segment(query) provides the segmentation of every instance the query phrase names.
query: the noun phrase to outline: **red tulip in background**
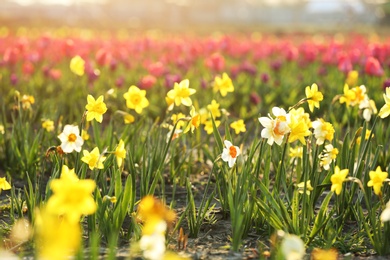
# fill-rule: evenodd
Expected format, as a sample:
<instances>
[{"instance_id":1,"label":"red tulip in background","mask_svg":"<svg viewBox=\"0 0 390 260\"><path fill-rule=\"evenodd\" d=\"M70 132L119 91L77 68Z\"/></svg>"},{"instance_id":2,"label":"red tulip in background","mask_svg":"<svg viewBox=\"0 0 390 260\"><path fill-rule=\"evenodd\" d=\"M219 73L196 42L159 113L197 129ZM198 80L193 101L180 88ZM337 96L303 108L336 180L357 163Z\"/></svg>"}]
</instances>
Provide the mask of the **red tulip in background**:
<instances>
[{"instance_id":1,"label":"red tulip in background","mask_svg":"<svg viewBox=\"0 0 390 260\"><path fill-rule=\"evenodd\" d=\"M365 64L365 72L369 75L373 76L377 76L379 77L383 75L384 73L383 69L381 65L377 59L373 57L368 57Z\"/></svg>"}]
</instances>

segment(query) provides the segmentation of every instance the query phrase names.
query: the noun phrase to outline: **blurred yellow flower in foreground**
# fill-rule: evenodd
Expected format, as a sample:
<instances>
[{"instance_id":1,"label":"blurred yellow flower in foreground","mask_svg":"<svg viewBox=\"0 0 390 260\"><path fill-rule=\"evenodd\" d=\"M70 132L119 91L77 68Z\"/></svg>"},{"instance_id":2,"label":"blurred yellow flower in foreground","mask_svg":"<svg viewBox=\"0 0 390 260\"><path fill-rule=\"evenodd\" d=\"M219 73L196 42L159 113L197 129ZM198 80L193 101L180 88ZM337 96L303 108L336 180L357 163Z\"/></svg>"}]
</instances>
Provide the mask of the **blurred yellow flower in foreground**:
<instances>
[{"instance_id":1,"label":"blurred yellow flower in foreground","mask_svg":"<svg viewBox=\"0 0 390 260\"><path fill-rule=\"evenodd\" d=\"M106 158L102 155L101 155L98 147L96 147L90 152L86 151L88 150L83 150L83 154L84 156L80 159L84 162L89 165L89 167L92 171L94 168L103 169L104 169L103 161L104 162Z\"/></svg>"},{"instance_id":2,"label":"blurred yellow flower in foreground","mask_svg":"<svg viewBox=\"0 0 390 260\"><path fill-rule=\"evenodd\" d=\"M128 91L122 96L125 98L126 102L126 106L131 109L134 109L138 114L142 113L143 109L149 106L149 102L147 98L146 97L146 92L145 90L141 90L137 87L133 85L128 89Z\"/></svg>"},{"instance_id":3,"label":"blurred yellow flower in foreground","mask_svg":"<svg viewBox=\"0 0 390 260\"><path fill-rule=\"evenodd\" d=\"M92 214L96 211L97 206L93 198L92 193L95 189L96 185L95 181L87 179L83 180L79 180L73 169L69 169L65 164L62 168L60 179L55 179L50 182L50 187L54 194L49 199L47 203L47 210L52 214L56 214L57 216L61 216L71 223L78 223L81 216Z\"/></svg>"},{"instance_id":4,"label":"blurred yellow flower in foreground","mask_svg":"<svg viewBox=\"0 0 390 260\"><path fill-rule=\"evenodd\" d=\"M234 87L232 81L229 76L225 73L223 73L222 77L216 76L214 82L214 91L217 92L219 91L222 97L224 97L226 96L228 92L234 92Z\"/></svg>"},{"instance_id":5,"label":"blurred yellow flower in foreground","mask_svg":"<svg viewBox=\"0 0 390 260\"><path fill-rule=\"evenodd\" d=\"M60 216L49 211L45 207L41 210L35 209L35 233L39 259L59 259L57 260L67 259L75 254L79 248L81 243L81 230L79 221L72 221L65 217Z\"/></svg>"},{"instance_id":6,"label":"blurred yellow flower in foreground","mask_svg":"<svg viewBox=\"0 0 390 260\"><path fill-rule=\"evenodd\" d=\"M348 175L349 171L348 169L339 170L341 169L337 166L336 165L334 173L331 177L332 186L331 187L331 191L333 191L338 195L341 193L342 187L343 182L346 180L346 176Z\"/></svg>"},{"instance_id":7,"label":"blurred yellow flower in foreground","mask_svg":"<svg viewBox=\"0 0 390 260\"><path fill-rule=\"evenodd\" d=\"M75 74L79 76L83 76L84 75L85 67L85 62L81 57L77 55L78 56L73 57L70 62L70 70Z\"/></svg>"},{"instance_id":8,"label":"blurred yellow flower in foreground","mask_svg":"<svg viewBox=\"0 0 390 260\"><path fill-rule=\"evenodd\" d=\"M11 187L9 183L7 181L5 177L1 177L3 178L0 178L0 193L3 190L7 190L11 189Z\"/></svg>"},{"instance_id":9,"label":"blurred yellow flower in foreground","mask_svg":"<svg viewBox=\"0 0 390 260\"><path fill-rule=\"evenodd\" d=\"M314 248L311 254L311 259L314 260L337 260L338 258L338 252L337 250L333 248L329 249L325 250L327 249Z\"/></svg>"},{"instance_id":10,"label":"blurred yellow flower in foreground","mask_svg":"<svg viewBox=\"0 0 390 260\"><path fill-rule=\"evenodd\" d=\"M91 121L95 118L97 122L101 123L103 119L103 115L107 110L106 104L104 102L104 98L102 95L98 97L97 101L92 95L88 95L87 98L87 104L85 107L87 111L86 119L87 121Z\"/></svg>"}]
</instances>

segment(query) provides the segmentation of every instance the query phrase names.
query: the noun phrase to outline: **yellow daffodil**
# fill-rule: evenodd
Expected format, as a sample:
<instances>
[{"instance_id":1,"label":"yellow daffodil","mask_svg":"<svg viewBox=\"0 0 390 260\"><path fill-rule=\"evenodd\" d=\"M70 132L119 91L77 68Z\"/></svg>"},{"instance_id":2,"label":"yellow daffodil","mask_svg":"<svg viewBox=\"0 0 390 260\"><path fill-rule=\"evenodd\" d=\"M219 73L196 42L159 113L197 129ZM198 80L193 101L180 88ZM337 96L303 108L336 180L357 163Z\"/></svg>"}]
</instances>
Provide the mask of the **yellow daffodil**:
<instances>
[{"instance_id":1,"label":"yellow daffodil","mask_svg":"<svg viewBox=\"0 0 390 260\"><path fill-rule=\"evenodd\" d=\"M79 76L83 76L84 75L85 67L85 62L81 57L77 55L78 56L73 57L70 62L70 70L75 74Z\"/></svg>"},{"instance_id":2,"label":"yellow daffodil","mask_svg":"<svg viewBox=\"0 0 390 260\"><path fill-rule=\"evenodd\" d=\"M21 99L22 107L24 109L30 109L32 104L36 103L35 102L35 98L33 96L29 95L23 95Z\"/></svg>"},{"instance_id":3,"label":"yellow daffodil","mask_svg":"<svg viewBox=\"0 0 390 260\"><path fill-rule=\"evenodd\" d=\"M309 195L310 195L310 193L313 189L312 185L311 187L311 182L309 179L306 183L306 194ZM300 182L302 183L297 184L298 190L299 193L303 194L304 192L305 183L304 182Z\"/></svg>"},{"instance_id":4,"label":"yellow daffodil","mask_svg":"<svg viewBox=\"0 0 390 260\"><path fill-rule=\"evenodd\" d=\"M0 124L0 134L5 134L5 130L4 125Z\"/></svg>"},{"instance_id":5,"label":"yellow daffodil","mask_svg":"<svg viewBox=\"0 0 390 260\"><path fill-rule=\"evenodd\" d=\"M231 128L234 129L235 133L238 134L241 132L246 132L246 127L244 121L245 120L240 119L239 120L232 122L230 125Z\"/></svg>"},{"instance_id":6,"label":"yellow daffodil","mask_svg":"<svg viewBox=\"0 0 390 260\"><path fill-rule=\"evenodd\" d=\"M155 232L162 220L171 225L176 218L175 212L171 210L166 206L159 200L151 195L143 197L138 207L137 214L138 218L146 224L141 232L145 235L149 235L155 233Z\"/></svg>"},{"instance_id":7,"label":"yellow daffodil","mask_svg":"<svg viewBox=\"0 0 390 260\"><path fill-rule=\"evenodd\" d=\"M212 120L207 120L204 124L204 129L209 135L213 133L214 129L213 130L213 125ZM222 122L218 120L213 121L215 122L216 127L219 127L220 123Z\"/></svg>"},{"instance_id":8,"label":"yellow daffodil","mask_svg":"<svg viewBox=\"0 0 390 260\"><path fill-rule=\"evenodd\" d=\"M51 120L47 119L43 121L42 124L42 128L44 128L47 132L51 132L54 131L54 122Z\"/></svg>"},{"instance_id":9,"label":"yellow daffodil","mask_svg":"<svg viewBox=\"0 0 390 260\"><path fill-rule=\"evenodd\" d=\"M84 156L80 159L84 162L89 165L89 167L92 171L94 168L103 169L104 169L103 161L104 163L105 159L107 158L100 154L99 149L100 148L96 147L90 152L86 151L88 150L83 150L83 154Z\"/></svg>"},{"instance_id":10,"label":"yellow daffodil","mask_svg":"<svg viewBox=\"0 0 390 260\"><path fill-rule=\"evenodd\" d=\"M349 106L351 102L352 102L356 99L356 95L354 91L349 89L349 86L346 84L345 83L343 91L344 93L340 98L339 100L341 104L346 103L347 106Z\"/></svg>"},{"instance_id":11,"label":"yellow daffodil","mask_svg":"<svg viewBox=\"0 0 390 260\"><path fill-rule=\"evenodd\" d=\"M190 95L194 94L197 90L189 88L189 81L188 79L184 79L179 83L175 82L174 84L174 88L169 91L168 90L167 96L169 100L173 100L175 105L178 106L182 104L185 106L189 106L188 107L192 105L192 101L190 97Z\"/></svg>"},{"instance_id":12,"label":"yellow daffodil","mask_svg":"<svg viewBox=\"0 0 390 260\"><path fill-rule=\"evenodd\" d=\"M338 252L335 248L327 249L314 248L311 254L311 259L314 260L337 260L338 258Z\"/></svg>"},{"instance_id":13,"label":"yellow daffodil","mask_svg":"<svg viewBox=\"0 0 390 260\"><path fill-rule=\"evenodd\" d=\"M386 88L386 94L383 94L384 100L385 100L385 104L380 110L378 115L382 118L385 118L389 116L390 114L390 87Z\"/></svg>"},{"instance_id":14,"label":"yellow daffodil","mask_svg":"<svg viewBox=\"0 0 390 260\"><path fill-rule=\"evenodd\" d=\"M88 133L89 132L83 129L81 135L82 139L85 141L89 140L90 136Z\"/></svg>"},{"instance_id":15,"label":"yellow daffodil","mask_svg":"<svg viewBox=\"0 0 390 260\"><path fill-rule=\"evenodd\" d=\"M354 70L350 70L352 71L349 71L345 82L348 86L356 86L359 74L358 71Z\"/></svg>"},{"instance_id":16,"label":"yellow daffodil","mask_svg":"<svg viewBox=\"0 0 390 260\"><path fill-rule=\"evenodd\" d=\"M317 145L321 145L323 144L325 140L332 141L334 136L335 131L332 124L328 122L326 122L322 119L318 119L312 123L312 125L314 129L314 135L317 140L316 143Z\"/></svg>"},{"instance_id":17,"label":"yellow daffodil","mask_svg":"<svg viewBox=\"0 0 390 260\"><path fill-rule=\"evenodd\" d=\"M318 108L320 107L319 102L323 100L323 95L319 90L318 92L318 88L317 84L313 83L311 87L307 86L305 89L305 92L310 111L312 112L314 111L314 107Z\"/></svg>"},{"instance_id":18,"label":"yellow daffodil","mask_svg":"<svg viewBox=\"0 0 390 260\"><path fill-rule=\"evenodd\" d=\"M340 103L346 103L347 106L354 106L358 105L366 99L367 99L366 88L364 85L358 86L351 89L349 89L349 87L346 83L344 86L344 95L340 97Z\"/></svg>"},{"instance_id":19,"label":"yellow daffodil","mask_svg":"<svg viewBox=\"0 0 390 260\"><path fill-rule=\"evenodd\" d=\"M373 187L374 191L375 194L379 196L381 195L381 188L384 182L388 176L388 173L386 172L382 172L381 168L382 167L378 166L375 171L371 171L369 172L370 180L367 184L368 187Z\"/></svg>"},{"instance_id":20,"label":"yellow daffodil","mask_svg":"<svg viewBox=\"0 0 390 260\"><path fill-rule=\"evenodd\" d=\"M186 122L187 121L181 120L179 119L184 119L186 117L183 113L179 113L177 114L173 114L171 117L172 123L174 126L177 122L176 129L180 129L185 126Z\"/></svg>"},{"instance_id":21,"label":"yellow daffodil","mask_svg":"<svg viewBox=\"0 0 390 260\"><path fill-rule=\"evenodd\" d=\"M125 98L127 107L131 109L133 109L139 114L141 114L143 109L149 106L149 102L147 98L146 97L146 92L145 90L141 90L137 87L133 85L128 89L128 91L122 96Z\"/></svg>"},{"instance_id":22,"label":"yellow daffodil","mask_svg":"<svg viewBox=\"0 0 390 260\"><path fill-rule=\"evenodd\" d=\"M370 136L371 132L371 131L367 129L365 135L365 140L368 140ZM356 143L360 145L361 143L361 136L360 136L356 139ZM371 136L374 137L374 134Z\"/></svg>"},{"instance_id":23,"label":"yellow daffodil","mask_svg":"<svg viewBox=\"0 0 390 260\"><path fill-rule=\"evenodd\" d=\"M80 217L83 215L93 214L96 210L96 204L91 193L95 190L96 185L95 181L87 179L85 180L79 180L73 169L69 169L65 164L62 168L60 179L55 179L50 182L50 187L54 194L49 199L47 203L47 209L50 213L58 215L57 217L61 216L67 219L71 223L79 223Z\"/></svg>"},{"instance_id":24,"label":"yellow daffodil","mask_svg":"<svg viewBox=\"0 0 390 260\"><path fill-rule=\"evenodd\" d=\"M87 98L87 104L85 107L87 111L86 119L87 121L91 121L95 118L97 122L101 123L103 119L103 115L107 110L106 104L104 102L104 98L102 95L98 97L97 101L92 95L88 95Z\"/></svg>"},{"instance_id":25,"label":"yellow daffodil","mask_svg":"<svg viewBox=\"0 0 390 260\"><path fill-rule=\"evenodd\" d=\"M39 259L53 259L64 260L68 259L76 253L80 246L81 242L81 237L82 235L79 221L72 221L68 218L55 214L44 208L40 210L35 210L35 233L38 252ZM74 209L70 208L68 210L72 211Z\"/></svg>"},{"instance_id":26,"label":"yellow daffodil","mask_svg":"<svg viewBox=\"0 0 390 260\"><path fill-rule=\"evenodd\" d=\"M223 73L222 78L218 76L215 77L214 84L214 91L217 92L219 91L222 97L224 97L226 96L228 92L234 92L234 87L232 81L229 76L225 73Z\"/></svg>"},{"instance_id":27,"label":"yellow daffodil","mask_svg":"<svg viewBox=\"0 0 390 260\"><path fill-rule=\"evenodd\" d=\"M294 148L290 147L289 152L289 156L292 158L302 158L303 156L303 148L300 146Z\"/></svg>"},{"instance_id":28,"label":"yellow daffodil","mask_svg":"<svg viewBox=\"0 0 390 260\"><path fill-rule=\"evenodd\" d=\"M311 133L308 126L304 120L302 120L298 117L293 114L290 114L290 121L288 125L290 129L290 134L288 139L289 143L291 143L297 140L298 140L304 145L306 144L305 137L309 136Z\"/></svg>"},{"instance_id":29,"label":"yellow daffodil","mask_svg":"<svg viewBox=\"0 0 390 260\"><path fill-rule=\"evenodd\" d=\"M342 185L346 178L349 172L349 170L347 169L339 170L341 169L337 166L336 165L334 173L331 177L332 186L331 187L331 191L333 191L338 195L341 193L342 189Z\"/></svg>"},{"instance_id":30,"label":"yellow daffodil","mask_svg":"<svg viewBox=\"0 0 390 260\"><path fill-rule=\"evenodd\" d=\"M124 123L126 124L130 124L134 122L135 121L135 117L130 114L126 114L125 116L124 114L123 120L124 118Z\"/></svg>"},{"instance_id":31,"label":"yellow daffodil","mask_svg":"<svg viewBox=\"0 0 390 260\"><path fill-rule=\"evenodd\" d=\"M220 117L221 116L221 112L219 108L220 104L215 100L212 100L211 104L207 105L207 108L211 113L214 118Z\"/></svg>"},{"instance_id":32,"label":"yellow daffodil","mask_svg":"<svg viewBox=\"0 0 390 260\"><path fill-rule=\"evenodd\" d=\"M200 114L195 111L195 107L193 105L190 112L190 115L191 119L186 128L184 131L184 133L186 133L191 130L192 134L196 128L197 129L200 125L201 121Z\"/></svg>"},{"instance_id":33,"label":"yellow daffodil","mask_svg":"<svg viewBox=\"0 0 390 260\"><path fill-rule=\"evenodd\" d=\"M7 190L11 189L11 186L7 181L5 177L0 177L0 193L3 190Z\"/></svg>"},{"instance_id":34,"label":"yellow daffodil","mask_svg":"<svg viewBox=\"0 0 390 260\"><path fill-rule=\"evenodd\" d=\"M69 125L65 125L63 132L57 137L60 139L61 143L60 147L64 153L70 153L74 151L79 152L81 151L81 148L84 142L84 141L80 135L79 127L77 126Z\"/></svg>"},{"instance_id":35,"label":"yellow daffodil","mask_svg":"<svg viewBox=\"0 0 390 260\"><path fill-rule=\"evenodd\" d=\"M117 160L118 167L121 167L123 163L123 161L126 157L126 152L123 140L121 138L119 142L119 143L114 153L116 157L116 162Z\"/></svg>"},{"instance_id":36,"label":"yellow daffodil","mask_svg":"<svg viewBox=\"0 0 390 260\"><path fill-rule=\"evenodd\" d=\"M276 118L275 119L270 116L268 117L263 117L259 118L259 121L264 128L261 133L262 138L266 138L268 139L267 143L271 146L274 142L280 146L282 142L285 135L286 134L290 132L290 128L287 121L288 115L284 109L282 108L277 107L273 107L272 110L273 114Z\"/></svg>"}]
</instances>

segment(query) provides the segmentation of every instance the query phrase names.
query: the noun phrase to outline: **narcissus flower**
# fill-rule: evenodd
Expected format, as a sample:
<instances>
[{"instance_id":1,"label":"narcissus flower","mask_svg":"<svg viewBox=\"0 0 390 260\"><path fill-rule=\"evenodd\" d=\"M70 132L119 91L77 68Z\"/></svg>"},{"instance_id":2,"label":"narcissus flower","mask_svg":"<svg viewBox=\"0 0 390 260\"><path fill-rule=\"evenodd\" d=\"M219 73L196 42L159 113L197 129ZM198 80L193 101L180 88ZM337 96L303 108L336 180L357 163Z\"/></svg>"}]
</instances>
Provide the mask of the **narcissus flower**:
<instances>
[{"instance_id":1,"label":"narcissus flower","mask_svg":"<svg viewBox=\"0 0 390 260\"><path fill-rule=\"evenodd\" d=\"M187 133L190 129L192 133L193 133L195 129L199 127L201 122L201 118L200 114L195 111L195 107L193 105L190 112L190 117L191 117L190 121L187 126L183 132L186 133Z\"/></svg>"},{"instance_id":2,"label":"narcissus flower","mask_svg":"<svg viewBox=\"0 0 390 260\"><path fill-rule=\"evenodd\" d=\"M36 103L35 102L35 98L33 96L29 95L23 95L21 99L22 108L25 109L30 109L32 104Z\"/></svg>"},{"instance_id":3,"label":"narcissus flower","mask_svg":"<svg viewBox=\"0 0 390 260\"><path fill-rule=\"evenodd\" d=\"M126 114L125 116L124 114L123 120L124 118L124 123L126 124L130 124L134 122L135 120L134 116L130 114Z\"/></svg>"},{"instance_id":4,"label":"narcissus flower","mask_svg":"<svg viewBox=\"0 0 390 260\"><path fill-rule=\"evenodd\" d=\"M359 109L363 110L363 117L366 121L370 121L373 114L375 114L378 112L374 100L368 98L368 96L366 96L366 98L362 101L361 101L359 105Z\"/></svg>"},{"instance_id":5,"label":"narcissus flower","mask_svg":"<svg viewBox=\"0 0 390 260\"><path fill-rule=\"evenodd\" d=\"M307 86L305 90L305 92L310 111L312 112L314 111L314 107L318 108L320 107L319 102L323 100L323 95L319 90L318 92L318 88L317 84L313 83L311 87Z\"/></svg>"},{"instance_id":6,"label":"narcissus flower","mask_svg":"<svg viewBox=\"0 0 390 260\"><path fill-rule=\"evenodd\" d=\"M223 73L222 77L216 76L214 82L214 91L217 92L219 91L222 97L224 97L226 96L228 92L234 92L234 87L232 81L229 76L225 73Z\"/></svg>"},{"instance_id":7,"label":"narcissus flower","mask_svg":"<svg viewBox=\"0 0 390 260\"><path fill-rule=\"evenodd\" d=\"M186 116L182 113L177 113L179 114L174 114L171 116L172 124L175 125L176 123L176 128L179 129L180 129L185 126L186 122L185 120L181 120L179 119L184 119Z\"/></svg>"},{"instance_id":8,"label":"narcissus flower","mask_svg":"<svg viewBox=\"0 0 390 260\"><path fill-rule=\"evenodd\" d=\"M207 105L207 108L211 113L214 118L220 117L221 116L221 112L219 108L220 104L215 100L212 100L211 104Z\"/></svg>"},{"instance_id":9,"label":"narcissus flower","mask_svg":"<svg viewBox=\"0 0 390 260\"><path fill-rule=\"evenodd\" d=\"M332 141L333 139L335 130L334 129L332 124L328 122L326 122L322 119L318 119L312 123L312 125L314 129L314 134L316 139L317 139L316 143L317 145L321 145L323 144L325 140Z\"/></svg>"},{"instance_id":10,"label":"narcissus flower","mask_svg":"<svg viewBox=\"0 0 390 260\"><path fill-rule=\"evenodd\" d=\"M204 129L209 135L213 133L214 129L213 130L213 125L212 120L208 120L204 122ZM220 127L219 126L221 122L222 121L217 120L213 121L215 122L216 127Z\"/></svg>"},{"instance_id":11,"label":"narcissus flower","mask_svg":"<svg viewBox=\"0 0 390 260\"><path fill-rule=\"evenodd\" d=\"M325 170L329 170L330 166L330 165L336 158L339 152L337 148L334 148L332 144L327 144L322 154L320 155L319 156L320 162L320 166L324 168Z\"/></svg>"},{"instance_id":12,"label":"narcissus flower","mask_svg":"<svg viewBox=\"0 0 390 260\"><path fill-rule=\"evenodd\" d=\"M128 89L128 91L122 96L125 98L127 107L131 109L133 109L139 114L141 114L143 109L149 106L149 102L147 98L146 97L146 92L145 90L141 90L137 87L133 85Z\"/></svg>"},{"instance_id":13,"label":"narcissus flower","mask_svg":"<svg viewBox=\"0 0 390 260\"><path fill-rule=\"evenodd\" d=\"M0 192L3 190L7 190L11 189L11 187L9 183L7 181L5 177L1 177L3 178L0 177Z\"/></svg>"},{"instance_id":14,"label":"narcissus flower","mask_svg":"<svg viewBox=\"0 0 390 260\"><path fill-rule=\"evenodd\" d=\"M104 163L105 159L107 158L100 154L99 149L100 148L96 147L90 152L86 151L88 150L83 150L83 154L84 156L80 159L87 164L92 171L94 168L103 169L104 169L103 161Z\"/></svg>"},{"instance_id":15,"label":"narcissus flower","mask_svg":"<svg viewBox=\"0 0 390 260\"><path fill-rule=\"evenodd\" d=\"M290 147L289 152L289 156L292 158L302 158L303 156L303 148L300 146L294 148Z\"/></svg>"},{"instance_id":16,"label":"narcissus flower","mask_svg":"<svg viewBox=\"0 0 390 260\"><path fill-rule=\"evenodd\" d=\"M385 118L389 116L390 114L390 87L386 88L386 94L383 94L384 100L385 100L385 104L380 110L378 115L382 118Z\"/></svg>"},{"instance_id":17,"label":"narcissus flower","mask_svg":"<svg viewBox=\"0 0 390 260\"><path fill-rule=\"evenodd\" d=\"M78 56L73 57L70 62L70 70L74 73L79 76L83 76L85 71L85 62L81 57L77 55Z\"/></svg>"},{"instance_id":18,"label":"narcissus flower","mask_svg":"<svg viewBox=\"0 0 390 260\"><path fill-rule=\"evenodd\" d=\"M58 138L62 141L60 146L63 152L66 153L70 153L74 151L79 152L81 151L81 148L84 142L84 141L80 135L79 127L78 126L70 125L65 125L63 132L59 135L58 134Z\"/></svg>"},{"instance_id":19,"label":"narcissus flower","mask_svg":"<svg viewBox=\"0 0 390 260\"><path fill-rule=\"evenodd\" d=\"M309 195L310 195L310 193L313 189L312 185L311 187L311 182L309 179L306 183L306 194ZM297 184L298 192L302 194L304 193L305 188L305 184L304 182L300 182L302 183Z\"/></svg>"},{"instance_id":20,"label":"narcissus flower","mask_svg":"<svg viewBox=\"0 0 390 260\"><path fill-rule=\"evenodd\" d=\"M79 220L71 222L68 218L54 214L45 208L39 210L35 210L35 233L38 252L39 259L54 259L65 260L70 258L76 253L80 246L81 242L81 237L82 235ZM70 212L73 208L69 208Z\"/></svg>"},{"instance_id":21,"label":"narcissus flower","mask_svg":"<svg viewBox=\"0 0 390 260\"><path fill-rule=\"evenodd\" d=\"M103 119L103 115L107 110L106 104L104 102L104 98L102 95L98 97L97 101L92 95L88 95L87 97L87 101L88 103L85 107L87 111L86 119L87 121L91 121L95 118L97 122L101 123Z\"/></svg>"},{"instance_id":22,"label":"narcissus flower","mask_svg":"<svg viewBox=\"0 0 390 260\"><path fill-rule=\"evenodd\" d=\"M123 163L123 161L126 157L126 152L123 140L121 138L117 147L114 152L118 166L119 167L121 167Z\"/></svg>"},{"instance_id":23,"label":"narcissus flower","mask_svg":"<svg viewBox=\"0 0 390 260\"><path fill-rule=\"evenodd\" d=\"M337 166L336 165L334 173L331 177L332 186L331 187L331 191L333 191L338 195L341 193L342 189L342 185L346 178L349 172L349 170L347 169L339 170L341 169Z\"/></svg>"},{"instance_id":24,"label":"narcissus flower","mask_svg":"<svg viewBox=\"0 0 390 260\"><path fill-rule=\"evenodd\" d=\"M246 127L244 121L241 119L238 120L233 122L230 125L231 128L234 129L235 133L238 134L241 132L246 132Z\"/></svg>"},{"instance_id":25,"label":"narcissus flower","mask_svg":"<svg viewBox=\"0 0 390 260\"><path fill-rule=\"evenodd\" d=\"M371 171L369 172L370 180L367 184L368 187L373 187L374 191L375 194L379 196L382 194L381 189L382 186L384 181L385 181L388 176L388 173L386 172L382 172L381 168L382 167L378 166L375 171Z\"/></svg>"},{"instance_id":26,"label":"narcissus flower","mask_svg":"<svg viewBox=\"0 0 390 260\"><path fill-rule=\"evenodd\" d=\"M226 140L224 142L225 148L223 148L223 151L221 157L223 161L228 162L228 164L230 168L234 165L237 158L241 153L240 148L236 146L232 145L232 144L230 141Z\"/></svg>"},{"instance_id":27,"label":"narcissus flower","mask_svg":"<svg viewBox=\"0 0 390 260\"><path fill-rule=\"evenodd\" d=\"M290 134L288 140L289 143L291 143L297 140L298 140L304 145L306 144L305 137L311 135L311 132L308 125L305 121L301 119L300 115L296 113L290 113L289 121L288 125L290 129Z\"/></svg>"},{"instance_id":28,"label":"narcissus flower","mask_svg":"<svg viewBox=\"0 0 390 260\"><path fill-rule=\"evenodd\" d=\"M277 107L273 107L272 112L276 118L272 118L269 114L269 117L263 117L259 118L261 125L266 128L264 128L261 133L261 136L268 139L267 143L271 146L274 142L281 146L282 140L283 142L284 135L290 132L290 128L288 125L287 118L288 120L288 115L284 109L282 108Z\"/></svg>"},{"instance_id":29,"label":"narcissus flower","mask_svg":"<svg viewBox=\"0 0 390 260\"><path fill-rule=\"evenodd\" d=\"M92 193L95 189L96 185L95 181L87 179L83 180L79 180L73 169L69 169L65 164L62 168L60 179L55 179L50 182L50 187L54 194L48 200L46 209L52 214L66 218L71 223L79 223L80 217L83 215L93 214L96 210L97 206L93 198Z\"/></svg>"},{"instance_id":30,"label":"narcissus flower","mask_svg":"<svg viewBox=\"0 0 390 260\"><path fill-rule=\"evenodd\" d=\"M167 97L171 100L173 100L175 105L178 106L182 104L185 106L190 106L192 105L192 101L190 97L190 95L194 94L197 90L189 88L189 81L188 79L184 79L179 83L175 82L174 84L174 88L170 90L167 94Z\"/></svg>"},{"instance_id":31,"label":"narcissus flower","mask_svg":"<svg viewBox=\"0 0 390 260\"><path fill-rule=\"evenodd\" d=\"M42 124L42 128L44 128L47 132L51 132L54 131L54 122L51 120L47 119L43 121Z\"/></svg>"},{"instance_id":32,"label":"narcissus flower","mask_svg":"<svg viewBox=\"0 0 390 260\"><path fill-rule=\"evenodd\" d=\"M383 211L380 216L381 221L383 222L390 221L390 200L386 203L386 207Z\"/></svg>"},{"instance_id":33,"label":"narcissus flower","mask_svg":"<svg viewBox=\"0 0 390 260\"><path fill-rule=\"evenodd\" d=\"M286 234L283 238L283 239L281 243L281 250L286 260L298 260L303 259L306 250L305 247L304 243L298 236L290 234Z\"/></svg>"}]
</instances>

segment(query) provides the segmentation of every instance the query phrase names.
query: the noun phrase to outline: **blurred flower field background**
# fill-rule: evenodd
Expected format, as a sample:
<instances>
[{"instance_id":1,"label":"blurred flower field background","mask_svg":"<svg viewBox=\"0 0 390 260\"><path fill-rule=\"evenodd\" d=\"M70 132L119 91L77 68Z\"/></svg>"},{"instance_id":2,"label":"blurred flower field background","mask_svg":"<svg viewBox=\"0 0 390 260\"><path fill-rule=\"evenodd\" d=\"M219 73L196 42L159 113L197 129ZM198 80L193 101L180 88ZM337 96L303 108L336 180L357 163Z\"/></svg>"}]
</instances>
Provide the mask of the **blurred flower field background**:
<instances>
[{"instance_id":1,"label":"blurred flower field background","mask_svg":"<svg viewBox=\"0 0 390 260\"><path fill-rule=\"evenodd\" d=\"M318 25L318 29L280 29L241 25L243 29L216 30L217 24L211 24L208 32L204 27L182 30L162 28L101 28L89 26L35 24L31 26L9 19L0 30L0 258L78 259L348 259L368 257L387 258L390 254L389 120L390 110L390 39L386 28L371 25L354 31ZM382 8L382 21L386 21L386 9Z\"/></svg>"}]
</instances>

